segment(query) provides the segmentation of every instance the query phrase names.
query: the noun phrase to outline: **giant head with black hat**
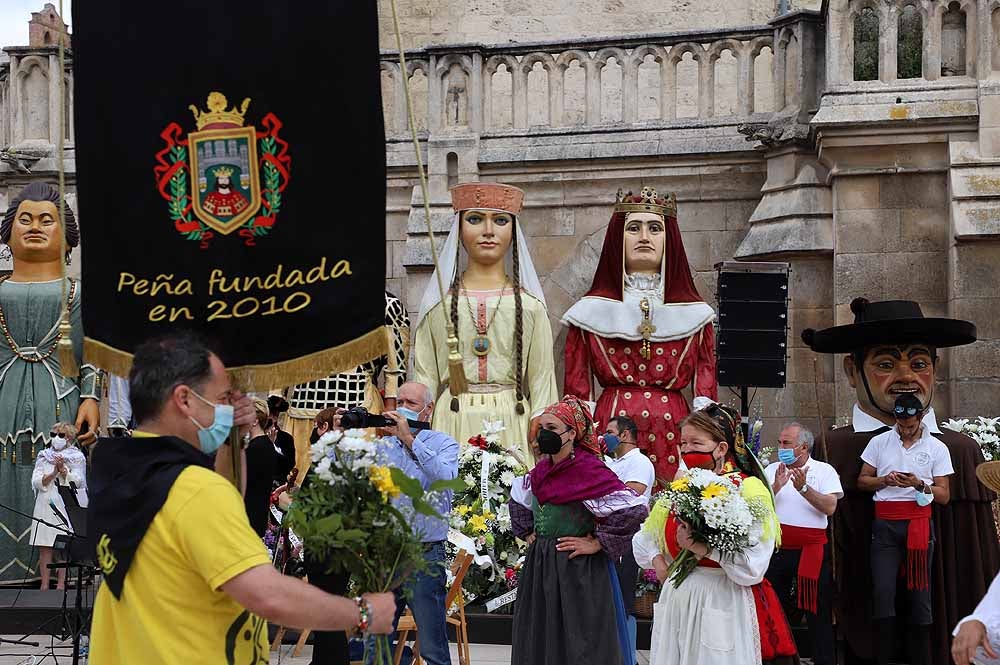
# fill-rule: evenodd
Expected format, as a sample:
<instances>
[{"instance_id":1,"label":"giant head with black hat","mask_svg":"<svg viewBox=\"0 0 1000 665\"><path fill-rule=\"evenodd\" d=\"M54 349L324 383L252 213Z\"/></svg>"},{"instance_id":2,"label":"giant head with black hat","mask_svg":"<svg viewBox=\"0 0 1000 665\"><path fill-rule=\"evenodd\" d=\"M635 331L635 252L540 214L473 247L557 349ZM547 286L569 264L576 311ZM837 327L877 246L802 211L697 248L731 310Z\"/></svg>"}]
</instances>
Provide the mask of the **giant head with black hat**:
<instances>
[{"instance_id":1,"label":"giant head with black hat","mask_svg":"<svg viewBox=\"0 0 1000 665\"><path fill-rule=\"evenodd\" d=\"M845 353L843 368L852 387L856 389L858 406L870 416L891 425L895 400L900 394L913 394L925 409L930 406L934 392L937 349L968 344L976 342L976 327L971 322L947 318L925 317L918 303L911 301L892 301L872 302L858 297L850 305L855 318L853 323L820 330L807 329L802 332L802 340L817 353Z\"/></svg>"}]
</instances>

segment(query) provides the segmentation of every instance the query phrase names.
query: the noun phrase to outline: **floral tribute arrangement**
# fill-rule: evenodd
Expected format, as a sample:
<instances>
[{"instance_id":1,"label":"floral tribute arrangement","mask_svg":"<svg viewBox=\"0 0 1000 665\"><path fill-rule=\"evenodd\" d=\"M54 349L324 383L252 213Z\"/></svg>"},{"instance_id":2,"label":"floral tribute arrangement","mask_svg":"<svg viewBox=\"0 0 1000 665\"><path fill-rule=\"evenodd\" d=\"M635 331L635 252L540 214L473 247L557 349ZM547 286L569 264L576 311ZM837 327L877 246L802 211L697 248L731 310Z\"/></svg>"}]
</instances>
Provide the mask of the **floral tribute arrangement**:
<instances>
[{"instance_id":1,"label":"floral tribute arrangement","mask_svg":"<svg viewBox=\"0 0 1000 665\"><path fill-rule=\"evenodd\" d=\"M1000 417L994 418L987 418L980 416L974 421L967 419L950 419L945 422L941 423L941 427L965 434L975 440L979 445L986 460L988 461L1000 459Z\"/></svg>"},{"instance_id":2,"label":"floral tribute arrangement","mask_svg":"<svg viewBox=\"0 0 1000 665\"><path fill-rule=\"evenodd\" d=\"M482 432L469 440L469 444L460 455L458 477L464 485L454 496L450 524L453 536L449 538L449 549L452 556L461 548L456 541L473 542L476 558L465 577L463 587L467 601L478 599L483 602L516 588L525 546L517 540L513 534L508 504L512 485L518 477L526 474L526 466L517 453L502 447L499 442L499 434L505 429L501 421L484 420Z\"/></svg>"},{"instance_id":3,"label":"floral tribute arrangement","mask_svg":"<svg viewBox=\"0 0 1000 665\"><path fill-rule=\"evenodd\" d=\"M760 499L747 500L741 495L738 480L730 476L720 476L709 470L695 468L675 480L660 495L659 502L668 502L672 513L690 525L692 537L707 544L711 548L730 558L759 543L763 533L762 522L767 515L767 509ZM667 579L677 588L697 566L697 558L688 550L682 550L669 567Z\"/></svg>"},{"instance_id":4,"label":"floral tribute arrangement","mask_svg":"<svg viewBox=\"0 0 1000 665\"><path fill-rule=\"evenodd\" d=\"M302 539L305 549L318 559L329 562L329 571L349 574L359 589L370 591L388 591L398 586L414 572L426 568L420 536L410 527L412 511L435 517L437 512L427 499L432 492L460 489L458 481L439 481L432 484L425 493L420 482L405 475L399 469L378 464L377 442L366 439L364 430L335 431L326 434L311 447L314 478L299 491L288 512L289 525ZM365 662L387 665L392 659L387 635L365 641ZM412 506L411 512L397 500L406 496Z\"/></svg>"}]
</instances>

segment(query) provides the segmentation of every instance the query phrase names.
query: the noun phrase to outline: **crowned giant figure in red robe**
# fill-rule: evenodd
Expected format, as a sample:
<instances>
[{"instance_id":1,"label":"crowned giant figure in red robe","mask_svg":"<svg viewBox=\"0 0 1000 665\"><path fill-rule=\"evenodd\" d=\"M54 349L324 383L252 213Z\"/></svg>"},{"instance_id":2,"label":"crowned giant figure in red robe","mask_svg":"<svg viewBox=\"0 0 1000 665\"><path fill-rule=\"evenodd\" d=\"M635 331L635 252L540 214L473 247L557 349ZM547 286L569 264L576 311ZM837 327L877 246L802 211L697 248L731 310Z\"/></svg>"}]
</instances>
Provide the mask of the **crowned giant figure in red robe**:
<instances>
[{"instance_id":1,"label":"crowned giant figure in red robe","mask_svg":"<svg viewBox=\"0 0 1000 665\"><path fill-rule=\"evenodd\" d=\"M680 422L691 410L680 389L693 384L693 394L717 398L716 366L713 321L716 313L696 292L676 218L676 200L673 194L661 199L653 188L644 187L639 195L619 195L608 227L598 267L590 290L566 312L561 322L568 327L565 351L565 393L593 401L596 381L603 389L596 404L595 420L603 425L618 414L633 418L639 429L638 444L655 466L658 488L673 480L680 458Z\"/></svg>"}]
</instances>

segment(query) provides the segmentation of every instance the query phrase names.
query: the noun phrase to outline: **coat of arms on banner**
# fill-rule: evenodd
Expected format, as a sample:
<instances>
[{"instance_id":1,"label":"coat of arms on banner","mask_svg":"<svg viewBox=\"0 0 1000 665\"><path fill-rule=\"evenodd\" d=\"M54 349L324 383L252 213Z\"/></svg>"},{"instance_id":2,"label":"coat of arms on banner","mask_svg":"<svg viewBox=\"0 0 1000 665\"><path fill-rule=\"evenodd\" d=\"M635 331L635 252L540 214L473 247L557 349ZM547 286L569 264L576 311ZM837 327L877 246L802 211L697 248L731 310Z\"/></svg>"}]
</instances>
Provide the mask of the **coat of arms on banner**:
<instances>
[{"instance_id":1,"label":"coat of arms on banner","mask_svg":"<svg viewBox=\"0 0 1000 665\"><path fill-rule=\"evenodd\" d=\"M216 234L228 235L237 230L247 245L254 245L257 238L267 235L273 227L282 204L282 194L290 178L290 157L287 143L278 136L283 124L270 112L261 119L262 129L245 125L245 118L251 101L248 97L238 106L229 107L227 97L214 90L207 97L207 111L191 105L197 131L186 134L178 123L170 123L160 135L167 145L156 156L155 173L159 192L168 203L169 213L177 231L190 240L200 241L200 248L205 249Z\"/></svg>"}]
</instances>

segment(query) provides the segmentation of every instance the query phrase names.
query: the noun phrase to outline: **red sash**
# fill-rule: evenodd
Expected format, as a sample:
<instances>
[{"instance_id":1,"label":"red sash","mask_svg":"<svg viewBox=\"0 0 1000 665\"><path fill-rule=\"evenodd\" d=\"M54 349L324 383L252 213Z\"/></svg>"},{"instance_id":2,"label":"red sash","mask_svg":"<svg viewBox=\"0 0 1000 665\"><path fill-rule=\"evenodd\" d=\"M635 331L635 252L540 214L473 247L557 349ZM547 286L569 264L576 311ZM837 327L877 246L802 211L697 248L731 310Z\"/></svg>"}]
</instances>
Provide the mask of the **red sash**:
<instances>
[{"instance_id":1,"label":"red sash","mask_svg":"<svg viewBox=\"0 0 1000 665\"><path fill-rule=\"evenodd\" d=\"M921 507L914 501L875 501L875 515L878 519L898 521L908 520L907 539L907 553L906 572L908 589L925 590L929 585L929 576L928 555L930 536L930 521L932 510L930 505Z\"/></svg>"},{"instance_id":2,"label":"red sash","mask_svg":"<svg viewBox=\"0 0 1000 665\"><path fill-rule=\"evenodd\" d=\"M791 550L801 550L797 573L798 607L813 614L817 614L818 592L818 582L824 555L824 546L827 542L826 528L810 528L781 524L782 541L781 548Z\"/></svg>"}]
</instances>

